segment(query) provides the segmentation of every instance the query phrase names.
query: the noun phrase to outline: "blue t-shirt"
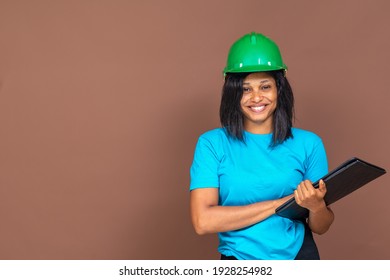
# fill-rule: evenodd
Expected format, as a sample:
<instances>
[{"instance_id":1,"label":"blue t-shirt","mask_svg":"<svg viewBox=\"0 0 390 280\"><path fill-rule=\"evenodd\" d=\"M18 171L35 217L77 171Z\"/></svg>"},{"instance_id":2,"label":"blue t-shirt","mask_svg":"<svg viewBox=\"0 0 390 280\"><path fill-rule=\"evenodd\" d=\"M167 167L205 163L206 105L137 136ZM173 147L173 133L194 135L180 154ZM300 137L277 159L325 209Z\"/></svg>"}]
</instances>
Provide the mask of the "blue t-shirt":
<instances>
[{"instance_id":1,"label":"blue t-shirt","mask_svg":"<svg viewBox=\"0 0 390 280\"><path fill-rule=\"evenodd\" d=\"M226 206L240 206L262 201L277 199L292 194L301 181L308 179L314 182L318 180L328 172L328 165L325 149L322 141L315 133L296 128L292 128L293 137L274 147L270 147L273 134L255 134L244 132L245 143L228 136L224 128L217 128L201 135L198 139L190 172L191 177L190 190L201 188L219 188L219 205ZM239 259L294 259L302 245L304 236L304 224L299 221L294 221L274 214L268 218L256 224L237 230L219 233L219 252L227 256L233 256Z\"/></svg>"}]
</instances>

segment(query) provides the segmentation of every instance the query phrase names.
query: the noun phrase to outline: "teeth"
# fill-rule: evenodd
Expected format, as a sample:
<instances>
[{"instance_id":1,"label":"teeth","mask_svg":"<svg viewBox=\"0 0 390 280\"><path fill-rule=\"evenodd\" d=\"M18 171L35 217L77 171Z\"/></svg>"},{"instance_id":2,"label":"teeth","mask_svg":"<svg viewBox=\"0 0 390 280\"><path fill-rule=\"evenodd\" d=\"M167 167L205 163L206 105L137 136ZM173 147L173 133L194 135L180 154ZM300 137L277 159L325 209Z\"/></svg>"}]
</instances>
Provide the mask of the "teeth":
<instances>
[{"instance_id":1,"label":"teeth","mask_svg":"<svg viewBox=\"0 0 390 280\"><path fill-rule=\"evenodd\" d=\"M264 109L265 108L264 104L263 106L251 107L252 110L256 111L260 111Z\"/></svg>"}]
</instances>

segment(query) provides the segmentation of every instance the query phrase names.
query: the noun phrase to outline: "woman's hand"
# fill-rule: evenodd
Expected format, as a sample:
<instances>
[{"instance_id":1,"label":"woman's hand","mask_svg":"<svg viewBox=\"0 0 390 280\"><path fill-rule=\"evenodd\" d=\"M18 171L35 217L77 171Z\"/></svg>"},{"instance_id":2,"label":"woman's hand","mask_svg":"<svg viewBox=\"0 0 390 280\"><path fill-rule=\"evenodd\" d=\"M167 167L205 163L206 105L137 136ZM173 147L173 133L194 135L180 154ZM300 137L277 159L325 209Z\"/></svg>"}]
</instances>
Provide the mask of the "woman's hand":
<instances>
[{"instance_id":1,"label":"woman's hand","mask_svg":"<svg viewBox=\"0 0 390 280\"><path fill-rule=\"evenodd\" d=\"M305 180L300 183L297 188L294 192L295 199L298 205L308 209L313 212L317 212L325 208L326 206L324 199L324 197L327 191L326 186L323 180L320 180L319 184L319 188L315 188L309 180Z\"/></svg>"},{"instance_id":2,"label":"woman's hand","mask_svg":"<svg viewBox=\"0 0 390 280\"><path fill-rule=\"evenodd\" d=\"M312 184L309 180L305 180L300 183L297 188L294 192L295 199L297 204L309 210L309 217L307 221L309 226L312 231L318 234L322 234L326 232L334 221L334 214L332 210L327 206L324 200L324 197L327 191L325 183L321 179L318 188L314 188Z\"/></svg>"}]
</instances>

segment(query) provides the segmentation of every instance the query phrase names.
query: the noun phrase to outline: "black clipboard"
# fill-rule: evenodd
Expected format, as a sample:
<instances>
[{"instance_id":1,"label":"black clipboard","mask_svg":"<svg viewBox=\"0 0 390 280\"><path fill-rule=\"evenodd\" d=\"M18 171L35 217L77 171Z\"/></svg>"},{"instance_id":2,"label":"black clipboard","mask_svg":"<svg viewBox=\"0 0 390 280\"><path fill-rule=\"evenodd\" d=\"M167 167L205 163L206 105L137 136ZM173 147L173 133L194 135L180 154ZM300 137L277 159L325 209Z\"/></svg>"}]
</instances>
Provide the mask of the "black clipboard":
<instances>
[{"instance_id":1,"label":"black clipboard","mask_svg":"<svg viewBox=\"0 0 390 280\"><path fill-rule=\"evenodd\" d=\"M375 179L385 174L386 170L356 157L353 157L345 162L323 177L322 178L325 183L327 188L327 192L324 198L326 205L329 205L337 201ZM309 213L308 209L302 207L297 204L294 197L293 197L280 206L275 210L276 214L283 217L293 219L304 219L308 217ZM317 189L319 185L319 180L312 185Z\"/></svg>"}]
</instances>

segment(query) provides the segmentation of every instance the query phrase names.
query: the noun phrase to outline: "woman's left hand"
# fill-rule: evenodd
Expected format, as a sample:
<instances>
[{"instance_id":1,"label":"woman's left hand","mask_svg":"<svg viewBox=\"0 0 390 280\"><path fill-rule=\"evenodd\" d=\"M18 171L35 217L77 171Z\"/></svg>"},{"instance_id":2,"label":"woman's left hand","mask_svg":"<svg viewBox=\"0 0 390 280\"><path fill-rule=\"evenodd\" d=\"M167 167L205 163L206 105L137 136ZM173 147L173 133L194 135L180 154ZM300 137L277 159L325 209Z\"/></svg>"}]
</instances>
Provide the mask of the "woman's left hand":
<instances>
[{"instance_id":1,"label":"woman's left hand","mask_svg":"<svg viewBox=\"0 0 390 280\"><path fill-rule=\"evenodd\" d=\"M305 180L300 183L297 188L294 192L295 199L298 205L308 209L313 212L317 212L327 206L326 205L324 199L323 199L327 191L325 183L321 179L319 183L319 188L314 188L310 180Z\"/></svg>"}]
</instances>

